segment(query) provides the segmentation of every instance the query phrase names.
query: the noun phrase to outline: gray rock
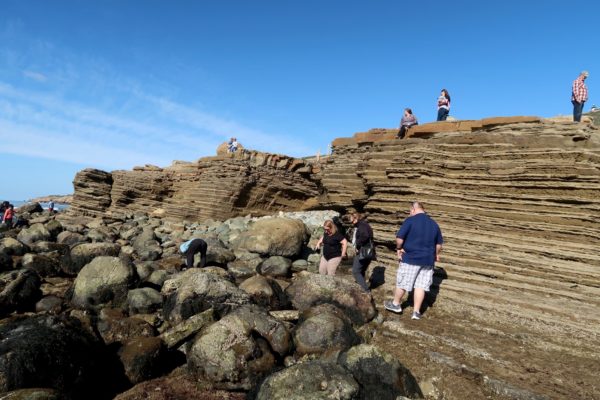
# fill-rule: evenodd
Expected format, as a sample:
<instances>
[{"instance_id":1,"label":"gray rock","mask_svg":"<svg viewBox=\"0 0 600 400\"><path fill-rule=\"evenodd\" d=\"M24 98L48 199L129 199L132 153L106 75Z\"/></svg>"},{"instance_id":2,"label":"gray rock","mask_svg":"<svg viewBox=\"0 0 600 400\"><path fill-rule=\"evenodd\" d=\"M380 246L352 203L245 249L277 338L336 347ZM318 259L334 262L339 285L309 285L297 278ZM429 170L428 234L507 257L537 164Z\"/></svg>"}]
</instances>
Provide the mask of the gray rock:
<instances>
[{"instance_id":1,"label":"gray rock","mask_svg":"<svg viewBox=\"0 0 600 400\"><path fill-rule=\"evenodd\" d=\"M37 273L30 269L21 269L0 274L0 319L5 317L14 311L21 312L34 311L36 302L42 297L42 293L40 289L41 285L41 279Z\"/></svg>"},{"instance_id":2,"label":"gray rock","mask_svg":"<svg viewBox=\"0 0 600 400\"><path fill-rule=\"evenodd\" d=\"M257 382L275 366L276 360L272 351L283 357L289 350L291 342L288 331L283 323L270 316L264 309L254 305L247 305L239 308L203 330L194 342L190 344L187 353L189 371L199 379L209 381L217 388L250 390Z\"/></svg>"},{"instance_id":3,"label":"gray rock","mask_svg":"<svg viewBox=\"0 0 600 400\"><path fill-rule=\"evenodd\" d=\"M76 274L80 271L82 267L97 257L104 256L108 256L115 257L119 255L120 249L118 245L109 243L82 243L72 248L70 255L70 259L71 261L67 268L64 268L66 272Z\"/></svg>"},{"instance_id":4,"label":"gray rock","mask_svg":"<svg viewBox=\"0 0 600 400\"><path fill-rule=\"evenodd\" d=\"M135 226L123 231L123 229L119 234L122 239L129 241L133 240L134 238L142 233L142 229L139 227Z\"/></svg>"},{"instance_id":5,"label":"gray rock","mask_svg":"<svg viewBox=\"0 0 600 400\"><path fill-rule=\"evenodd\" d=\"M67 231L63 231L57 235L56 241L59 243L69 245L71 246L76 244L85 242L86 240L84 236L82 234L74 232Z\"/></svg>"},{"instance_id":6,"label":"gray rock","mask_svg":"<svg viewBox=\"0 0 600 400\"><path fill-rule=\"evenodd\" d=\"M235 260L227 264L227 268L228 270L236 280L240 280L248 278L256 274L256 267L252 268L248 265L246 261L242 260Z\"/></svg>"},{"instance_id":7,"label":"gray rock","mask_svg":"<svg viewBox=\"0 0 600 400\"><path fill-rule=\"evenodd\" d=\"M31 214L35 213L39 213L43 212L43 207L37 202L33 202L35 203L29 203L19 206L18 211L20 213L27 213Z\"/></svg>"},{"instance_id":8,"label":"gray rock","mask_svg":"<svg viewBox=\"0 0 600 400\"><path fill-rule=\"evenodd\" d=\"M46 296L36 303L35 308L35 312L38 313L44 312L52 314L57 315L62 311L63 305L63 300L56 296L50 295Z\"/></svg>"},{"instance_id":9,"label":"gray rock","mask_svg":"<svg viewBox=\"0 0 600 400\"><path fill-rule=\"evenodd\" d=\"M331 303L342 309L346 315L350 318L353 323L361 325L371 320L375 317L377 312L374 306L372 298L369 294L364 292L360 286L341 277L316 274L312 274L307 272L301 272L292 283L285 291L293 306L298 310L303 311L308 309L315 305L326 303Z\"/></svg>"},{"instance_id":10,"label":"gray rock","mask_svg":"<svg viewBox=\"0 0 600 400\"><path fill-rule=\"evenodd\" d=\"M344 400L353 400L358 399L360 386L348 371L336 364L319 361L309 361L288 367L267 377L260 386L256 399L261 400L327 400L331 399Z\"/></svg>"},{"instance_id":11,"label":"gray rock","mask_svg":"<svg viewBox=\"0 0 600 400\"><path fill-rule=\"evenodd\" d=\"M293 257L299 254L303 243L307 240L308 236L306 229L302 221L285 218L270 218L257 221L246 231L241 234L233 243L235 247L255 253L263 255L278 255L286 257Z\"/></svg>"},{"instance_id":12,"label":"gray rock","mask_svg":"<svg viewBox=\"0 0 600 400\"><path fill-rule=\"evenodd\" d=\"M28 247L19 241L11 237L7 237L0 240L0 253L5 253L3 254L10 255L21 256L28 252Z\"/></svg>"},{"instance_id":13,"label":"gray rock","mask_svg":"<svg viewBox=\"0 0 600 400\"><path fill-rule=\"evenodd\" d=\"M149 261L143 261L141 262L136 262L135 264L136 272L139 278L143 281L147 279L156 269L155 265L153 262Z\"/></svg>"},{"instance_id":14,"label":"gray rock","mask_svg":"<svg viewBox=\"0 0 600 400\"><path fill-rule=\"evenodd\" d=\"M191 316L213 307L218 315L223 315L230 311L231 309L250 302L250 296L231 282L214 274L205 273L195 267L175 275L164 283L161 292L164 297L163 312L166 320L173 324L177 324Z\"/></svg>"},{"instance_id":15,"label":"gray rock","mask_svg":"<svg viewBox=\"0 0 600 400\"><path fill-rule=\"evenodd\" d=\"M117 235L114 230L108 227L102 226L97 228L89 230L85 236L89 241L94 242L107 242L112 243L117 239Z\"/></svg>"},{"instance_id":16,"label":"gray rock","mask_svg":"<svg viewBox=\"0 0 600 400\"><path fill-rule=\"evenodd\" d=\"M267 259L263 261L257 269L260 274L273 277L286 277L290 276L291 272L291 267L292 263L290 259L280 256L272 256Z\"/></svg>"},{"instance_id":17,"label":"gray rock","mask_svg":"<svg viewBox=\"0 0 600 400\"><path fill-rule=\"evenodd\" d=\"M179 347L186 341L192 337L201 330L214 322L214 316L213 309L211 308L203 312L195 315L194 315L171 328L167 330L160 335L161 338L169 349Z\"/></svg>"},{"instance_id":18,"label":"gray rock","mask_svg":"<svg viewBox=\"0 0 600 400\"><path fill-rule=\"evenodd\" d=\"M354 345L360 343L360 339L354 330L351 323L341 310L330 304L321 304L306 311L301 315L301 320L294 332L294 341L297 354L301 355L312 354L321 354L327 351L343 351L348 349Z\"/></svg>"},{"instance_id":19,"label":"gray rock","mask_svg":"<svg viewBox=\"0 0 600 400\"><path fill-rule=\"evenodd\" d=\"M55 241L58 235L59 234L63 231L63 227L61 223L55 219L53 219L44 225L50 234L50 238Z\"/></svg>"},{"instance_id":20,"label":"gray rock","mask_svg":"<svg viewBox=\"0 0 600 400\"><path fill-rule=\"evenodd\" d=\"M261 275L256 275L247 279L239 285L239 288L243 290L249 294L253 302L270 310L278 310L287 307L288 301L282 288L275 280L267 278Z\"/></svg>"},{"instance_id":21,"label":"gray rock","mask_svg":"<svg viewBox=\"0 0 600 400\"><path fill-rule=\"evenodd\" d=\"M152 288L146 287L144 288L134 289L129 291L127 295L127 306L130 314L145 314L152 313L161 308L163 300L162 295L156 290Z\"/></svg>"},{"instance_id":22,"label":"gray rock","mask_svg":"<svg viewBox=\"0 0 600 400\"><path fill-rule=\"evenodd\" d=\"M21 389L8 392L2 394L2 399L5 400L61 400L61 394L57 391L53 389L49 388L35 388L33 389Z\"/></svg>"},{"instance_id":23,"label":"gray rock","mask_svg":"<svg viewBox=\"0 0 600 400\"><path fill-rule=\"evenodd\" d=\"M39 223L32 225L28 228L21 230L17 236L18 240L28 245L30 245L38 241L46 241L51 239L51 235L44 225Z\"/></svg>"},{"instance_id":24,"label":"gray rock","mask_svg":"<svg viewBox=\"0 0 600 400\"><path fill-rule=\"evenodd\" d=\"M291 270L293 272L297 272L306 271L308 268L308 264L307 260L299 259L297 260L296 260L292 263Z\"/></svg>"},{"instance_id":25,"label":"gray rock","mask_svg":"<svg viewBox=\"0 0 600 400\"><path fill-rule=\"evenodd\" d=\"M362 398L375 398L383 400L394 400L399 396L404 396L410 398L422 398L423 395L414 376L399 361L389 354L384 352L375 346L366 344L362 344L353 347L340 356L339 363L352 373L354 377L361 386Z\"/></svg>"},{"instance_id":26,"label":"gray rock","mask_svg":"<svg viewBox=\"0 0 600 400\"><path fill-rule=\"evenodd\" d=\"M82 268L74 282L74 289L72 303L76 308L88 308L111 302L115 305L121 304L125 301L129 287L133 284L135 275L132 266L117 257L110 257L102 256L96 258Z\"/></svg>"},{"instance_id":27,"label":"gray rock","mask_svg":"<svg viewBox=\"0 0 600 400\"><path fill-rule=\"evenodd\" d=\"M147 283L158 290L162 287L165 281L168 280L171 274L164 270L157 270L153 272L152 273L145 281Z\"/></svg>"}]
</instances>

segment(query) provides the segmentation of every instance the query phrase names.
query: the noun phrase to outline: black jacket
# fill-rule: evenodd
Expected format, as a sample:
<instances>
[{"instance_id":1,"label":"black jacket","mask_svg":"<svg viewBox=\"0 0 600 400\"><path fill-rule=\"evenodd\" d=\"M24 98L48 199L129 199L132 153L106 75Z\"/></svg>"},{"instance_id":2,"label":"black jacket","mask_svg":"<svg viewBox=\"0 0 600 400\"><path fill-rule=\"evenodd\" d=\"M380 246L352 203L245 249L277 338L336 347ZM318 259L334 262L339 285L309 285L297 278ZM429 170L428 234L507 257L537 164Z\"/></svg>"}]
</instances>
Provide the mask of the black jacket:
<instances>
[{"instance_id":1,"label":"black jacket","mask_svg":"<svg viewBox=\"0 0 600 400\"><path fill-rule=\"evenodd\" d=\"M355 247L359 250L363 246L373 239L373 233L372 229L366 220L359 220L356 225Z\"/></svg>"}]
</instances>

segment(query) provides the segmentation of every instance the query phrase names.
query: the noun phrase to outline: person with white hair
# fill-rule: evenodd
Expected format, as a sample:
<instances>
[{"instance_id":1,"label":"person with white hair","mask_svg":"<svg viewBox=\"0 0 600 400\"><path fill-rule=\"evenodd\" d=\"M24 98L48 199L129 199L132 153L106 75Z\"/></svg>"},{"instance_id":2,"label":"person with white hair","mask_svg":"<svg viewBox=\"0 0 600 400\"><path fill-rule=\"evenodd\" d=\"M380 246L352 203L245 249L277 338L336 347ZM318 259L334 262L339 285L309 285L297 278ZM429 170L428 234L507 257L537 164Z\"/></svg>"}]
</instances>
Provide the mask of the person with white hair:
<instances>
[{"instance_id":1,"label":"person with white hair","mask_svg":"<svg viewBox=\"0 0 600 400\"><path fill-rule=\"evenodd\" d=\"M583 110L584 104L588 99L588 91L586 86L584 82L589 75L588 71L582 71L576 80L574 80L572 87L572 92L571 101L573 105L573 118L575 122L580 122Z\"/></svg>"},{"instance_id":2,"label":"person with white hair","mask_svg":"<svg viewBox=\"0 0 600 400\"><path fill-rule=\"evenodd\" d=\"M402 313L401 300L405 293L413 291L413 308L412 319L417 320L421 319L421 306L425 297L425 293L429 291L433 282L434 262L439 261L443 242L442 234L438 224L426 214L423 205L416 201L411 204L410 215L402 224L396 235L396 246L399 265L397 272L396 285L393 300L388 300L384 302L385 309L397 313Z\"/></svg>"}]
</instances>

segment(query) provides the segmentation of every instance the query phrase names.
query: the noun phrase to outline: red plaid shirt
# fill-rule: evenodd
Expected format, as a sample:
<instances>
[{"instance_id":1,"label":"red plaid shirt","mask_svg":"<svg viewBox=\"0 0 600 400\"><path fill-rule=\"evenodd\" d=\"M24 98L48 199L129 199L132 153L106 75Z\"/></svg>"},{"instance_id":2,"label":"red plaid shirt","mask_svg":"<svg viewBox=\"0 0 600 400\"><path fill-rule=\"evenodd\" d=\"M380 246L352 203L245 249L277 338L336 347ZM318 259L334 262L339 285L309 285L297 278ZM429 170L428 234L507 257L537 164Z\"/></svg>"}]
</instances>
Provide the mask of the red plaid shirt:
<instances>
[{"instance_id":1,"label":"red plaid shirt","mask_svg":"<svg viewBox=\"0 0 600 400\"><path fill-rule=\"evenodd\" d=\"M572 100L577 101L575 102L582 103L588 100L588 94L586 86L585 86L583 78L580 76L573 82L572 91Z\"/></svg>"}]
</instances>

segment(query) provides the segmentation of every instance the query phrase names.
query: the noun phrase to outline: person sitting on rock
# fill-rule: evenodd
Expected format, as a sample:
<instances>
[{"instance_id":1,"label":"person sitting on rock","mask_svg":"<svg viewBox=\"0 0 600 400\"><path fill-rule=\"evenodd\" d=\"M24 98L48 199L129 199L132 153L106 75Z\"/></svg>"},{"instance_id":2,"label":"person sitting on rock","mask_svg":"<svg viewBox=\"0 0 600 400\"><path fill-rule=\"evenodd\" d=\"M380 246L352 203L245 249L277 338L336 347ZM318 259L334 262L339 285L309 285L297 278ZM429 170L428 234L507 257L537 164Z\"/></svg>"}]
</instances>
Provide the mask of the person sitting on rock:
<instances>
[{"instance_id":1,"label":"person sitting on rock","mask_svg":"<svg viewBox=\"0 0 600 400\"><path fill-rule=\"evenodd\" d=\"M236 138L234 137L232 137L228 143L228 152L231 153L235 153L237 150L239 145Z\"/></svg>"},{"instance_id":2,"label":"person sitting on rock","mask_svg":"<svg viewBox=\"0 0 600 400\"><path fill-rule=\"evenodd\" d=\"M326 220L324 223L324 233L315 246L315 250L319 248L323 244L323 252L320 260L319 273L323 275L335 275L336 270L343 257L346 257L347 241L345 237L340 233L332 220Z\"/></svg>"},{"instance_id":3,"label":"person sitting on rock","mask_svg":"<svg viewBox=\"0 0 600 400\"><path fill-rule=\"evenodd\" d=\"M199 267L202 268L206 266L207 243L203 239L196 238L185 242L180 245L180 251L186 258L186 268L192 268L194 265L194 257L196 253L200 252L201 257Z\"/></svg>"},{"instance_id":4,"label":"person sitting on rock","mask_svg":"<svg viewBox=\"0 0 600 400\"><path fill-rule=\"evenodd\" d=\"M417 119L413 114L412 110L409 108L405 108L403 117L402 118L400 123L400 127L397 138L403 139L408 129L409 128L414 125L418 125L418 123Z\"/></svg>"}]
</instances>

